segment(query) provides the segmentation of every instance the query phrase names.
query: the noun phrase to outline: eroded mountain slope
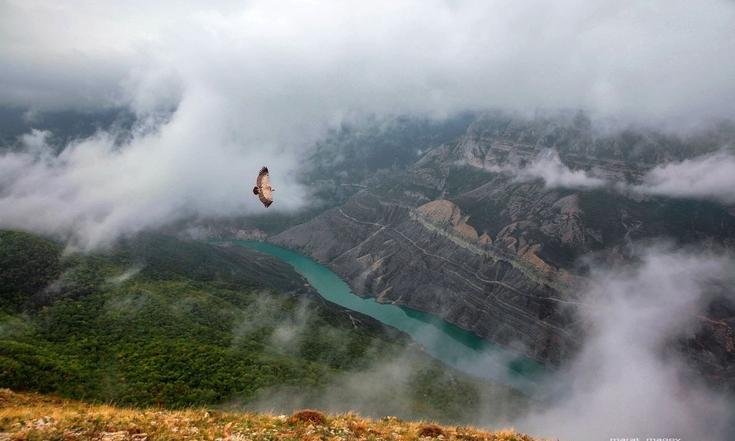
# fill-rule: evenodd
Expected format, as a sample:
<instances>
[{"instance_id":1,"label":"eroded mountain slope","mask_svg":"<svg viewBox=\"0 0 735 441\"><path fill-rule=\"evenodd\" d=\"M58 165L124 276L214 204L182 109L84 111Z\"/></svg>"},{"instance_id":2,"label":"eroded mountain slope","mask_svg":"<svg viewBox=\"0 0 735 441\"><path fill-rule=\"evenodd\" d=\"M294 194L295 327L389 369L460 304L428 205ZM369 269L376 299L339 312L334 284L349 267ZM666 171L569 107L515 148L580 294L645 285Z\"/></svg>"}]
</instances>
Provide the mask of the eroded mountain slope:
<instances>
[{"instance_id":1,"label":"eroded mountain slope","mask_svg":"<svg viewBox=\"0 0 735 441\"><path fill-rule=\"evenodd\" d=\"M735 244L735 219L732 208L708 201L642 196L604 186L548 188L541 179L517 180L507 167L522 167L547 152L549 147L557 148L565 166L609 180L636 180L660 160L682 158L713 150L718 141L706 138L684 142L633 133L606 138L585 138L590 130L577 120L562 130L555 125L506 123L481 119L471 125L462 137L429 150L412 167L374 172L343 205L325 212L310 221L271 237L274 242L303 251L329 266L346 279L357 293L439 314L447 320L497 343L522 346L528 355L556 365L577 348L581 334L573 315L578 283L582 283L592 261L611 263L628 261L631 244L664 240L707 247L732 248ZM711 316L702 318L703 332L684 346L709 377L734 379L729 366L735 359L732 347L733 306L725 299Z\"/></svg>"}]
</instances>

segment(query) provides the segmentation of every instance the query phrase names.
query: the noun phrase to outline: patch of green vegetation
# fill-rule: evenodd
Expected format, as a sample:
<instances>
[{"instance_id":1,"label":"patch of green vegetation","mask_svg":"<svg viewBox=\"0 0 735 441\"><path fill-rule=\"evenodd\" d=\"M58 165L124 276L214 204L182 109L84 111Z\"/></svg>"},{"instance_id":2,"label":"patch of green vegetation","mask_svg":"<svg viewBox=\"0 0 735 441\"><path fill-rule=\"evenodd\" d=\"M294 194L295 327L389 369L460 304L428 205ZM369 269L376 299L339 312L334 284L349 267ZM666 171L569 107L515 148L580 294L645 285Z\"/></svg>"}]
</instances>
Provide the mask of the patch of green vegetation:
<instances>
[{"instance_id":1,"label":"patch of green vegetation","mask_svg":"<svg viewBox=\"0 0 735 441\"><path fill-rule=\"evenodd\" d=\"M580 207L586 214L588 227L600 232L601 238L600 248L620 241L626 237L633 240L649 237L660 237L669 238L683 244L694 243L711 237L720 238L729 238L735 236L735 217L731 216L722 205L709 201L686 199L676 199L661 197L654 197L639 201L634 200L615 193L603 190L594 190L580 194Z\"/></svg>"},{"instance_id":2,"label":"patch of green vegetation","mask_svg":"<svg viewBox=\"0 0 735 441\"><path fill-rule=\"evenodd\" d=\"M3 231L0 235L0 295L0 306L4 309L18 310L28 296L43 290L60 275L62 268L60 262L61 246L49 241L23 232Z\"/></svg>"},{"instance_id":3,"label":"patch of green vegetation","mask_svg":"<svg viewBox=\"0 0 735 441\"><path fill-rule=\"evenodd\" d=\"M156 405L179 407L251 400L261 392L278 387L317 391L328 388L335 379L405 354L407 341L402 335L370 322L357 325L337 307L317 300L290 266L243 248L232 249L150 235L122 243L112 252L62 257L60 245L24 233L0 232L3 286L0 316L0 387L58 393L67 397L137 406ZM409 374L410 415L460 420L480 399L472 381L450 372L440 364L415 351Z\"/></svg>"},{"instance_id":4,"label":"patch of green vegetation","mask_svg":"<svg viewBox=\"0 0 735 441\"><path fill-rule=\"evenodd\" d=\"M452 166L449 170L445 185L445 189L448 195L453 196L475 189L487 183L493 182L494 179L498 177L498 174L489 172L480 168L463 165L464 166Z\"/></svg>"}]
</instances>

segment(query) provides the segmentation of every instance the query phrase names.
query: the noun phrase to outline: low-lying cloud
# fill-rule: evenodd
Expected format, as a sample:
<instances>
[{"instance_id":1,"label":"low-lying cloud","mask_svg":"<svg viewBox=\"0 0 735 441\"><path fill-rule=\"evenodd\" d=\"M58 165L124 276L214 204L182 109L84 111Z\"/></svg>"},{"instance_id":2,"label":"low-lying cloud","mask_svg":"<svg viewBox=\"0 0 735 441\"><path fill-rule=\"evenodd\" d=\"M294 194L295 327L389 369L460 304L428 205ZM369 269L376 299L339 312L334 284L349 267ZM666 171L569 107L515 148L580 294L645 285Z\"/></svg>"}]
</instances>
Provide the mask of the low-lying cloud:
<instances>
[{"instance_id":1,"label":"low-lying cloud","mask_svg":"<svg viewBox=\"0 0 735 441\"><path fill-rule=\"evenodd\" d=\"M550 379L550 392L555 398L550 406L517 422L518 428L542 435L573 441L593 439L667 437L696 440L726 440L734 418L733 405L727 398L699 384L684 360L673 349L672 345L677 339L694 335L714 287L727 287L727 295L735 299L735 288L732 277L735 262L728 256L679 250L658 246L641 251L639 266L620 269L597 269L591 276L584 303L579 312L589 331L581 351L567 368Z\"/></svg>"},{"instance_id":2,"label":"low-lying cloud","mask_svg":"<svg viewBox=\"0 0 735 441\"><path fill-rule=\"evenodd\" d=\"M643 194L701 199L709 199L728 204L735 204L735 155L726 151L715 152L679 162L669 163L655 167L644 176L642 184L632 186L632 190Z\"/></svg>"},{"instance_id":3,"label":"low-lying cloud","mask_svg":"<svg viewBox=\"0 0 735 441\"><path fill-rule=\"evenodd\" d=\"M164 225L175 220L198 215L223 216L253 212L260 207L251 192L258 171L262 165L271 165L273 170L273 186L279 189L277 204L286 209L300 206L301 188L291 181L286 171L296 168L293 155L278 155L276 150L256 149L245 154L232 131L237 129L226 118L200 125L190 119L209 111L198 102L196 108L175 113L171 121L155 131L143 130L134 134L130 143L123 146L116 145L113 134L102 132L93 137L71 143L57 156L45 142L47 133L37 131L24 137L22 150L0 154L0 226L41 232L65 239L78 248L89 249L109 244L121 236Z\"/></svg>"},{"instance_id":4,"label":"low-lying cloud","mask_svg":"<svg viewBox=\"0 0 735 441\"><path fill-rule=\"evenodd\" d=\"M216 1L203 6L200 2L94 2L79 0L58 5L32 1L5 1L0 7L0 56L7 68L0 75L0 104L41 107L91 107L123 103L144 111L162 101L177 101L193 94L228 90L233 99L245 99L241 110L262 120L310 121L316 116L324 122L350 112L442 113L488 106L526 110L538 108L583 108L614 116L657 119L735 116L731 104L735 98L735 61L722 55L735 52L735 5L729 0L704 0L694 9L684 0L633 1L565 0L550 4L531 0L513 2L485 1L318 2Z\"/></svg>"},{"instance_id":5,"label":"low-lying cloud","mask_svg":"<svg viewBox=\"0 0 735 441\"><path fill-rule=\"evenodd\" d=\"M568 188L589 189L601 187L607 184L604 179L593 176L585 170L572 170L561 161L558 153L554 150L546 150L539 155L535 160L525 167L511 169L511 172L515 174L515 179L519 181L529 181L537 179L542 179L546 188L557 188L561 187Z\"/></svg>"},{"instance_id":6,"label":"low-lying cloud","mask_svg":"<svg viewBox=\"0 0 735 441\"><path fill-rule=\"evenodd\" d=\"M655 167L645 173L638 184L630 182L615 182L581 169L573 170L562 162L557 151L549 149L540 153L528 164L524 166L513 163L508 163L500 165L494 164L483 166L486 170L497 173L505 173L511 175L516 182L526 182L541 180L546 188L566 188L587 190L604 187L614 191L644 195L706 200L710 200L725 204L735 204L735 155L728 150L705 154L681 161L662 164Z\"/></svg>"},{"instance_id":7,"label":"low-lying cloud","mask_svg":"<svg viewBox=\"0 0 735 441\"><path fill-rule=\"evenodd\" d=\"M487 164L482 166L485 170L495 173L502 173L510 175L515 182L529 182L541 180L547 189L558 188L568 188L586 190L597 188L609 185L607 180L593 175L584 169L573 170L563 163L557 151L553 149L545 149L538 154L527 165L520 165L517 160L501 164ZM459 166L467 163L460 161Z\"/></svg>"},{"instance_id":8,"label":"low-lying cloud","mask_svg":"<svg viewBox=\"0 0 735 441\"><path fill-rule=\"evenodd\" d=\"M45 109L97 109L123 105L139 117L138 130L121 145L114 133L101 132L91 138L72 142L59 155L35 152L27 139L25 152L5 153L0 159L0 227L23 228L67 238L80 248L100 247L118 237L191 216L211 217L251 213L260 207L248 192L255 172L263 165L269 165L278 191L272 210L293 209L303 204L304 189L290 179L300 167L300 154L331 127L364 116L416 115L438 117L491 107L527 111L539 108L579 108L624 120L674 123L735 117L732 104L735 100L735 60L721 55L735 52L735 3L723 0L705 0L692 10L690 2L658 0L652 3L567 0L552 3L483 1L327 2L215 2L204 7L198 2L131 2L105 4L81 1L59 4L12 0L0 4L0 89L0 106L18 106L39 112ZM596 180L563 171L550 185L596 185ZM163 122L156 116L175 109Z\"/></svg>"}]
</instances>

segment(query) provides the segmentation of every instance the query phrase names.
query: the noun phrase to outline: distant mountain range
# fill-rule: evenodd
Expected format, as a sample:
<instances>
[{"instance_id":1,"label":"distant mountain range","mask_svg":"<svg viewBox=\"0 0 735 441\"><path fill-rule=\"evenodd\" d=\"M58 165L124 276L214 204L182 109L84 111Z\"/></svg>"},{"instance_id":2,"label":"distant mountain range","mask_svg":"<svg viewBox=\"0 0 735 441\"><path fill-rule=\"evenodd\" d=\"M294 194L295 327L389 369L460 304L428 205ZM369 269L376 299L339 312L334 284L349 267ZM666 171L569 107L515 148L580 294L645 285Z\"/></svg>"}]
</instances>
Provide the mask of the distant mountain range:
<instances>
[{"instance_id":1,"label":"distant mountain range","mask_svg":"<svg viewBox=\"0 0 735 441\"><path fill-rule=\"evenodd\" d=\"M16 232L3 233L3 325L4 384L59 391L70 396L148 404L160 401L171 404L217 401L235 395L254 397L235 383L197 385L198 379L184 379L187 399L178 391L156 397L104 388L108 377L125 385L128 362L84 357L135 334L123 315L106 324L77 315L72 307L91 313L110 301L113 291L134 303L150 296L162 305L169 301L168 286L195 299L201 289L216 289L219 297L200 300L206 304L224 302L249 317L248 305L233 304L232 296L245 296L253 304L260 288L287 300L283 319L292 320L298 310L291 295L299 293L319 305L320 325L345 331L353 326L342 310L321 301L288 266L252 253L173 239L172 235L204 239L237 237L271 241L304 252L333 269L359 294L429 312L493 342L520 346L528 356L551 366L560 366L579 349L584 332L569 306L580 301L578 288L594 265L634 262L636 245L661 240L713 250L732 250L735 246L735 207L714 199L657 196L636 190L650 171L665 163L734 151L735 125L726 122L687 134L675 135L645 128L602 127L580 112L540 113L531 117L494 112L464 114L443 120L401 118L342 125L307 153L299 179L312 192L310 208L296 213L279 212L233 219L200 219L168 225L162 233L126 240L109 253L62 258L61 244ZM735 387L735 306L728 298L715 296L700 321L700 332L673 343L710 382ZM116 126L121 137L131 125L128 113L46 116L39 128L67 127L52 144ZM313 366L317 373L296 371L291 378L311 378L318 384L321 373L352 369L341 360L322 360L315 352L274 361L257 338L252 352L239 354L250 363L262 356L266 365ZM165 309L152 311L139 332L154 332L157 323L200 323L198 314L179 316ZM365 317L355 333L379 346L393 332ZM63 379L81 372L97 379L65 390ZM25 383L41 364L58 373L39 383ZM141 263L140 271L118 286L106 283ZM213 331L210 324L234 320L216 313L193 339ZM118 332L111 341L88 335L106 332L110 322ZM446 403L428 410L428 415L449 415ZM213 351L231 351L223 333ZM263 380L262 387L272 387L284 378ZM148 357L137 348L130 357ZM6 140L18 135L2 129ZM355 356L359 360L370 358L366 351ZM23 122L22 111L12 117Z\"/></svg>"},{"instance_id":2,"label":"distant mountain range","mask_svg":"<svg viewBox=\"0 0 735 441\"><path fill-rule=\"evenodd\" d=\"M732 249L735 245L735 209L712 200L645 195L620 188L639 184L643 176L657 165L711 153L735 146L733 125L724 124L695 134L676 136L643 129L600 131L582 113L524 118L492 113L454 120L455 125L424 123L422 136L411 137L417 123L395 124L363 131L348 130L319 146L311 159L312 169L304 177L330 207L310 220L271 235L267 240L308 253L340 274L357 293L436 314L491 341L508 344L521 342L531 357L558 366L579 347L581 332L567 306L577 301L574 287L583 282L591 261L611 263L631 261L633 245L662 239L683 245L696 244L711 249ZM701 320L702 332L677 345L711 381L735 386L735 305L719 297ZM577 180L551 184L544 179L544 170L520 180L518 174L538 165L540 160ZM404 137L398 149L385 152L386 139Z\"/></svg>"}]
</instances>

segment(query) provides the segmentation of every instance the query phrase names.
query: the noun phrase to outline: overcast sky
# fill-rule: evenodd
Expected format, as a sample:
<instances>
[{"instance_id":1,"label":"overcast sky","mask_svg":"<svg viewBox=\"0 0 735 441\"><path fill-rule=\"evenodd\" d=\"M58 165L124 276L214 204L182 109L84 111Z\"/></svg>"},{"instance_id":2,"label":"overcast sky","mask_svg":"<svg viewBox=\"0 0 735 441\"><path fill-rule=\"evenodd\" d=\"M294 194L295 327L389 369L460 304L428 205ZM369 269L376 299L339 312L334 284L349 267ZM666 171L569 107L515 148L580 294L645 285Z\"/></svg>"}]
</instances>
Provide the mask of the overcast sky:
<instances>
[{"instance_id":1,"label":"overcast sky","mask_svg":"<svg viewBox=\"0 0 735 441\"><path fill-rule=\"evenodd\" d=\"M93 107L130 102L145 107L176 96L182 86L184 95L208 92L225 92L245 108L257 107L258 112L306 111L319 117L339 117L342 113L357 111L411 111L440 112L475 107L584 107L607 113L653 118L735 115L735 2L728 0L700 0L696 5L684 0L616 1L583 0L535 1L422 1L320 2L255 1L173 2L130 1L124 2L7 0L0 2L0 54L5 68L0 72L0 103L47 107L88 106Z\"/></svg>"},{"instance_id":2,"label":"overcast sky","mask_svg":"<svg viewBox=\"0 0 735 441\"><path fill-rule=\"evenodd\" d=\"M250 175L266 164L272 169L277 199L271 210L289 210L304 205L304 190L290 179L299 166L298 154L324 134L325 129L351 117L408 114L439 117L468 109L502 108L522 111L540 108L580 108L626 121L678 125L735 115L735 2L728 0L699 0L696 5L682 0L622 1L575 0L543 1L343 1L295 2L68 1L0 0L0 105L34 109L93 109L128 105L142 120L162 109L177 108L170 121L151 131L140 131L126 146L114 146L113 136L104 133L70 144L59 158L43 153L47 134L31 132L23 140L29 151L0 156L0 167L5 173L0 204L3 227L23 227L75 237L85 247L93 247L110 238L192 215L214 216L249 213L261 208L251 194Z\"/></svg>"}]
</instances>

